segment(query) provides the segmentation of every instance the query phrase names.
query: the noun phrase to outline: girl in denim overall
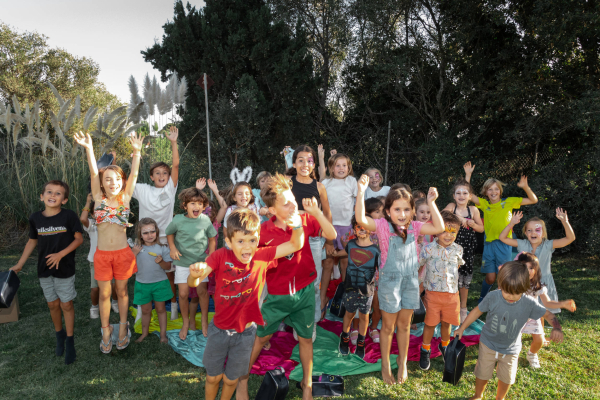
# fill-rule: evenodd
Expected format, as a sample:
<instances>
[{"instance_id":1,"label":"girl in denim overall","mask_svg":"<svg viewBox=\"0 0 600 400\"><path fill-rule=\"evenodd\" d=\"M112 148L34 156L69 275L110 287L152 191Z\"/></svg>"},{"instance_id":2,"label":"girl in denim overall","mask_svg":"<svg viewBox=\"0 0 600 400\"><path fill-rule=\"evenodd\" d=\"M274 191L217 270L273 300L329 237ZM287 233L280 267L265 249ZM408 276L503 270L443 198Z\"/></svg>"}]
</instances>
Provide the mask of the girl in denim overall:
<instances>
[{"instance_id":1,"label":"girl in denim overall","mask_svg":"<svg viewBox=\"0 0 600 400\"><path fill-rule=\"evenodd\" d=\"M380 341L380 347L382 358L382 378L386 384L404 383L407 378L406 362L410 337L410 324L413 310L419 307L419 298L417 240L419 235L435 235L444 231L444 225L435 201L438 197L437 188L430 188L427 199L431 214L431 224L425 224L419 221L413 221L415 210L415 204L411 193L402 188L390 191L386 198L384 208L384 218L375 220L365 215L364 194L368 186L369 179L367 175L362 175L358 183L358 191L355 212L357 223L369 230L377 233L381 254L381 262L378 297L382 316L382 325ZM397 381L392 375L390 360L391 344L395 330L399 354L397 359L398 369Z\"/></svg>"}]
</instances>

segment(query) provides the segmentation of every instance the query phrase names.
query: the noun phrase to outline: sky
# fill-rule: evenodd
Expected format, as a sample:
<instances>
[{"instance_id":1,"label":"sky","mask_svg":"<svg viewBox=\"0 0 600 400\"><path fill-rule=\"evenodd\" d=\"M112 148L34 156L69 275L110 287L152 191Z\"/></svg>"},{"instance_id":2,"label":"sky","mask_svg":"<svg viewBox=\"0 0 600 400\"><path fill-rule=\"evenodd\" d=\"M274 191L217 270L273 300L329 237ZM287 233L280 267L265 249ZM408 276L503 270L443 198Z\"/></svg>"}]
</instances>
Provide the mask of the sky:
<instances>
[{"instance_id":1,"label":"sky","mask_svg":"<svg viewBox=\"0 0 600 400\"><path fill-rule=\"evenodd\" d=\"M108 90L119 97L124 102L129 102L129 93L127 83L130 75L135 76L139 86L146 73L159 77L158 71L153 70L151 64L144 61L140 51L152 46L156 40L161 41L163 32L162 26L173 17L173 0L104 0L100 1L80 0L0 0L1 10L0 20L20 32L35 31L48 37L48 46L61 48L74 55L93 59L100 67L99 81L105 84ZM204 0L183 0L198 8L204 6Z\"/></svg>"}]
</instances>

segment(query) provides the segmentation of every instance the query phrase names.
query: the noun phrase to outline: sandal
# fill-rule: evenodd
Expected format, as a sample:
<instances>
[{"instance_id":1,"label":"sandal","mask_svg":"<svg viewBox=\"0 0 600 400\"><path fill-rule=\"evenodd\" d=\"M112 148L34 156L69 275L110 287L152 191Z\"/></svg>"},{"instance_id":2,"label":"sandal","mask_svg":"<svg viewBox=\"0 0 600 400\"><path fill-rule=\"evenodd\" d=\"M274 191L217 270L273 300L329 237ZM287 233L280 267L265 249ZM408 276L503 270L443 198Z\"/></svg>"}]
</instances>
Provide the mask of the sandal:
<instances>
[{"instance_id":1,"label":"sandal","mask_svg":"<svg viewBox=\"0 0 600 400\"><path fill-rule=\"evenodd\" d=\"M358 330L353 330L350 335L351 342L354 346L355 345L357 344L358 336L359 335Z\"/></svg>"},{"instance_id":2,"label":"sandal","mask_svg":"<svg viewBox=\"0 0 600 400\"><path fill-rule=\"evenodd\" d=\"M371 338L374 343L379 343L380 341L380 335L378 330L376 329L371 329L369 334Z\"/></svg>"},{"instance_id":3,"label":"sandal","mask_svg":"<svg viewBox=\"0 0 600 400\"><path fill-rule=\"evenodd\" d=\"M109 354L111 353L113 344L112 339L112 329L111 332L111 338L110 338L108 343L103 342L103 338L101 339L100 348L101 352L105 354ZM112 328L112 326L110 325L106 327L101 328L103 329L108 328Z\"/></svg>"},{"instance_id":4,"label":"sandal","mask_svg":"<svg viewBox=\"0 0 600 400\"><path fill-rule=\"evenodd\" d=\"M129 328L129 322L124 323L120 322L120 325L125 324L127 325L127 333L124 339L119 339L116 346L117 350L123 350L128 347L128 346L130 342L130 338L131 334Z\"/></svg>"}]
</instances>

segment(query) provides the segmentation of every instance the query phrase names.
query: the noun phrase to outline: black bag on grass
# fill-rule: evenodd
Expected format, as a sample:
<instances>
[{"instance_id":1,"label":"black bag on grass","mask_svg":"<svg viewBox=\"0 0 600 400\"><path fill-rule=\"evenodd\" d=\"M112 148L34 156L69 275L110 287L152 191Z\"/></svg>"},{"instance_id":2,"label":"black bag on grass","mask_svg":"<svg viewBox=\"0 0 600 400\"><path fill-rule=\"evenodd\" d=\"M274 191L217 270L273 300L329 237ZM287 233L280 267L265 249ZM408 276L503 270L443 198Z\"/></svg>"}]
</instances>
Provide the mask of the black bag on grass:
<instances>
[{"instance_id":1,"label":"black bag on grass","mask_svg":"<svg viewBox=\"0 0 600 400\"><path fill-rule=\"evenodd\" d=\"M343 295L345 291L345 287L344 282L341 282L337 288L330 307L330 313L338 317L343 318L346 312L346 310L342 300L343 300Z\"/></svg>"},{"instance_id":2,"label":"black bag on grass","mask_svg":"<svg viewBox=\"0 0 600 400\"><path fill-rule=\"evenodd\" d=\"M10 308L10 307L20 285L20 280L17 275L14 271L9 270L9 271L0 272L0 308Z\"/></svg>"},{"instance_id":3,"label":"black bag on grass","mask_svg":"<svg viewBox=\"0 0 600 400\"><path fill-rule=\"evenodd\" d=\"M418 309L415 309L413 315L412 320L412 324L416 324L419 323L424 322L425 317L426 313L426 309L423 301L422 298L424 295L425 291L423 291L420 296L419 299L420 305Z\"/></svg>"},{"instance_id":4,"label":"black bag on grass","mask_svg":"<svg viewBox=\"0 0 600 400\"><path fill-rule=\"evenodd\" d=\"M446 349L443 378L443 381L457 386L463 371L465 361L466 347L456 336L449 344Z\"/></svg>"},{"instance_id":5,"label":"black bag on grass","mask_svg":"<svg viewBox=\"0 0 600 400\"><path fill-rule=\"evenodd\" d=\"M276 368L276 369L266 372L262 383L256 395L255 400L284 400L289 390L289 382L285 374L285 370L281 367Z\"/></svg>"},{"instance_id":6,"label":"black bag on grass","mask_svg":"<svg viewBox=\"0 0 600 400\"><path fill-rule=\"evenodd\" d=\"M312 376L312 393L313 397L334 397L343 396L344 392L344 380L342 376L334 375L324 374L320 376ZM298 389L302 389L300 381L296 386Z\"/></svg>"}]
</instances>

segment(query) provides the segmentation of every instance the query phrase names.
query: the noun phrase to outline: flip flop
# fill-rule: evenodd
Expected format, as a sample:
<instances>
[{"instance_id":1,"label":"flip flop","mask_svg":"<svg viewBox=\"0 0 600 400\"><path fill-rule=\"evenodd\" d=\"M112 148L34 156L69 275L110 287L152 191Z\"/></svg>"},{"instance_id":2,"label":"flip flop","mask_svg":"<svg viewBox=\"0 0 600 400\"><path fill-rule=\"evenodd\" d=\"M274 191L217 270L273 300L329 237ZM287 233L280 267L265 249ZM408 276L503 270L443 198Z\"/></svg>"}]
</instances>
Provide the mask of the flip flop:
<instances>
[{"instance_id":1,"label":"flip flop","mask_svg":"<svg viewBox=\"0 0 600 400\"><path fill-rule=\"evenodd\" d=\"M103 338L101 339L100 348L101 352L105 354L110 354L112 350L113 343L111 339L110 338L108 343L104 343ZM108 329L113 327L109 325ZM112 335L112 330L111 332L111 337ZM108 348L108 350L105 349Z\"/></svg>"},{"instance_id":2,"label":"flip flop","mask_svg":"<svg viewBox=\"0 0 600 400\"><path fill-rule=\"evenodd\" d=\"M126 322L125 324L127 324L127 333L124 339L119 339L116 347L118 351L119 350L123 350L128 347L128 346L130 342L130 336L131 336L129 328L129 322ZM124 324L124 323L120 323L120 324Z\"/></svg>"}]
</instances>

